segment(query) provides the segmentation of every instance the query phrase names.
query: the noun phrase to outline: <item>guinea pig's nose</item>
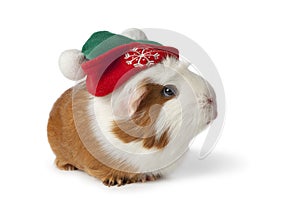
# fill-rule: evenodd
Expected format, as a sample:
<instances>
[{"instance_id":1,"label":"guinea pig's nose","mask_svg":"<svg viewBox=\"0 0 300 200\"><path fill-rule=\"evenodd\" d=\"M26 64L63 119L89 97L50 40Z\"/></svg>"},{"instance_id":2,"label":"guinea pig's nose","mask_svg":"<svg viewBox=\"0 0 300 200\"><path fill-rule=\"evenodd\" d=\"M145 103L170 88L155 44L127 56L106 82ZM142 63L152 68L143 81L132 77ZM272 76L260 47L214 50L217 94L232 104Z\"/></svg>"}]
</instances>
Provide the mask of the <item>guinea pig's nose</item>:
<instances>
[{"instance_id":1,"label":"guinea pig's nose","mask_svg":"<svg viewBox=\"0 0 300 200\"><path fill-rule=\"evenodd\" d=\"M216 103L215 102L214 98L204 95L203 97L202 95L202 97L198 99L198 103L199 102L201 106L212 106Z\"/></svg>"},{"instance_id":2,"label":"guinea pig's nose","mask_svg":"<svg viewBox=\"0 0 300 200\"><path fill-rule=\"evenodd\" d=\"M213 100L212 98L207 98L206 100L207 104L212 105L214 101Z\"/></svg>"},{"instance_id":3,"label":"guinea pig's nose","mask_svg":"<svg viewBox=\"0 0 300 200\"><path fill-rule=\"evenodd\" d=\"M204 103L207 105L213 105L214 103L214 99L212 97L205 95L203 101L204 99Z\"/></svg>"}]
</instances>

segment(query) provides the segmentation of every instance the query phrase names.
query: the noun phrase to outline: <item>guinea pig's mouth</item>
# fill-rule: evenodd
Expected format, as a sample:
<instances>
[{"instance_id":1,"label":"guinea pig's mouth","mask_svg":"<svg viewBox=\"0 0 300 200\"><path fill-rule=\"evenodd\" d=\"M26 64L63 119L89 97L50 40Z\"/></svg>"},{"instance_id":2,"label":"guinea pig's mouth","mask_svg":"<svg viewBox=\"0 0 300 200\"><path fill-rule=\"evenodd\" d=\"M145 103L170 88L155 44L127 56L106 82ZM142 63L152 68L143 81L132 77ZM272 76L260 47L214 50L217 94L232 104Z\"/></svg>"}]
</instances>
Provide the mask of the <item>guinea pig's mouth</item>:
<instances>
[{"instance_id":1,"label":"guinea pig's mouth","mask_svg":"<svg viewBox=\"0 0 300 200\"><path fill-rule=\"evenodd\" d=\"M211 109L211 114L210 118L207 122L206 125L209 125L212 121L216 119L218 114L217 115L217 110L215 106L213 106L211 107L212 111Z\"/></svg>"}]
</instances>

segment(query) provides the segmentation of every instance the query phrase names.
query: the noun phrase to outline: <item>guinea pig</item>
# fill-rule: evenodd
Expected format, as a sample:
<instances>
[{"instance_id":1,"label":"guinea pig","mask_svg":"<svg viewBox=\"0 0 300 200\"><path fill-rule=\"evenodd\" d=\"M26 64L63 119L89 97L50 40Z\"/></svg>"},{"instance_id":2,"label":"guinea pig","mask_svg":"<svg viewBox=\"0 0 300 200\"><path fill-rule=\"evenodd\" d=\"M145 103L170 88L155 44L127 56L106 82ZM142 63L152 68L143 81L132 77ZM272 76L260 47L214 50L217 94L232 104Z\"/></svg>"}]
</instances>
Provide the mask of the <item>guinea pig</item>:
<instances>
[{"instance_id":1,"label":"guinea pig","mask_svg":"<svg viewBox=\"0 0 300 200\"><path fill-rule=\"evenodd\" d=\"M112 93L100 97L90 94L87 89L85 79L63 93L53 106L48 123L48 140L52 149L56 156L55 164L58 168L64 170L81 170L99 179L107 186L120 185L139 182L152 181L168 173L176 165L187 150L191 140L208 126L217 116L216 96L212 87L203 77L190 71L187 63L172 57L167 57L160 62L132 76Z\"/></svg>"}]
</instances>

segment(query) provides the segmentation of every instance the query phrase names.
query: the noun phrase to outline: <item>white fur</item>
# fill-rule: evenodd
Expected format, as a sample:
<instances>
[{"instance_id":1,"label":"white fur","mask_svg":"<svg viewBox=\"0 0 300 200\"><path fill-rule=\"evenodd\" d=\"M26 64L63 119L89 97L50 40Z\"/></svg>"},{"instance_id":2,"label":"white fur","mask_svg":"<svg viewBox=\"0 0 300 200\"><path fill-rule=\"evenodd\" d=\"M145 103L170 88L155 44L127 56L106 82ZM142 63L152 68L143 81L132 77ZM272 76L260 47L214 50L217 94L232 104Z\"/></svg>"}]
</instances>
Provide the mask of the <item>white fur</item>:
<instances>
[{"instance_id":1,"label":"white fur","mask_svg":"<svg viewBox=\"0 0 300 200\"><path fill-rule=\"evenodd\" d=\"M90 105L89 109L92 120L93 129L98 141L106 151L115 159L122 163L126 163L139 169L133 172L162 173L167 172L170 166L174 166L179 159L186 151L191 140L200 132L207 127L207 123L215 118L216 110L216 105L210 106L203 104L205 98L209 97L215 99L215 95L210 85L201 77L189 71L185 63L172 58L167 58L164 62L143 71L134 76L119 88L112 94L104 97L94 97L90 94ZM163 85L171 84L176 86L179 92L177 97L168 101L163 105L163 109L160 113L158 119L155 124L155 128L157 131L157 135L161 135L169 127L170 140L167 146L160 150L154 148L148 149L144 148L142 142L135 142L125 143L116 137L111 131L111 122L116 118L122 118L124 113L120 115L122 108L124 111L124 104L120 104L122 100L127 98L138 83L145 78L150 78L155 83ZM120 170L120 166L109 166ZM115 112L120 116L113 116Z\"/></svg>"},{"instance_id":2,"label":"white fur","mask_svg":"<svg viewBox=\"0 0 300 200\"><path fill-rule=\"evenodd\" d=\"M121 33L122 35L135 40L148 40L145 34L142 30L134 28L129 28L131 29L127 29Z\"/></svg>"},{"instance_id":3,"label":"white fur","mask_svg":"<svg viewBox=\"0 0 300 200\"><path fill-rule=\"evenodd\" d=\"M81 68L81 65L85 60L84 54L80 51L75 49L70 49L72 50L67 50L61 53L60 57L59 58L59 67L63 75L68 79L76 81L81 79L85 77L85 74Z\"/></svg>"}]
</instances>

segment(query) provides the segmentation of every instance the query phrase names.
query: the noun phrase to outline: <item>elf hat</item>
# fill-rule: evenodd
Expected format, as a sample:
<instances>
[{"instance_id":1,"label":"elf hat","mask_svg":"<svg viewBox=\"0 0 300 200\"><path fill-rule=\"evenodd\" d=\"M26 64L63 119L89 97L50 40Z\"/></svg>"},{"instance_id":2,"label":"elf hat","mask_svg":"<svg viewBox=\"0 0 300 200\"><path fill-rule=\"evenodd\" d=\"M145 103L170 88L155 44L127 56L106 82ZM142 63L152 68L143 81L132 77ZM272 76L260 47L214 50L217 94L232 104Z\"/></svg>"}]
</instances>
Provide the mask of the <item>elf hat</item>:
<instances>
[{"instance_id":1,"label":"elf hat","mask_svg":"<svg viewBox=\"0 0 300 200\"><path fill-rule=\"evenodd\" d=\"M95 96L104 96L111 93L112 91L116 89L134 75L142 70L146 69L160 62L165 58L169 56L172 56L178 59L179 52L176 48L163 46L159 43L147 40L134 40L130 38L105 31L101 31L93 34L84 45L81 52L73 52L76 50L72 50L72 57L67 54L70 50L63 53L68 56L66 58L62 55L60 59L60 63L72 63L73 71L73 76L64 74L65 76L74 80L82 79L87 74L86 85L88 92ZM76 58L72 60L69 58L71 57ZM73 69L77 67L80 67L76 70ZM62 72L64 72L61 67Z\"/></svg>"}]
</instances>

